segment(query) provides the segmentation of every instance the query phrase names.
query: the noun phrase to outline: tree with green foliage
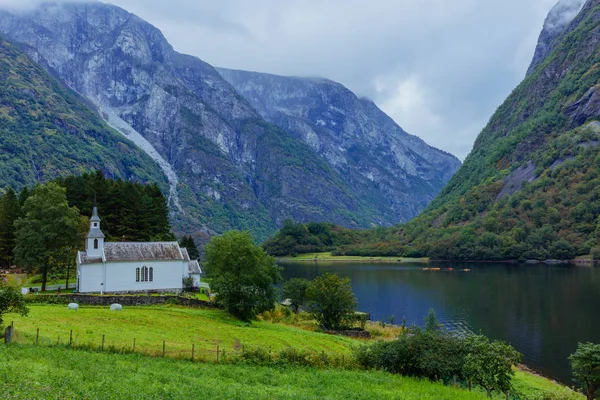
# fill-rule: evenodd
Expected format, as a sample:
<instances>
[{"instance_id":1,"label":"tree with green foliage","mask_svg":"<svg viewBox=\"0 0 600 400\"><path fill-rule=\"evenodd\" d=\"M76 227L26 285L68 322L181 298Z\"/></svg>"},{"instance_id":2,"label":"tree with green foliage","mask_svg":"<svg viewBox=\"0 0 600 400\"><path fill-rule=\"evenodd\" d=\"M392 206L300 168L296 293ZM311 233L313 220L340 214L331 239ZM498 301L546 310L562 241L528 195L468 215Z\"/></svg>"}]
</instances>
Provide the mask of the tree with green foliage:
<instances>
[{"instance_id":1,"label":"tree with green foliage","mask_svg":"<svg viewBox=\"0 0 600 400\"><path fill-rule=\"evenodd\" d=\"M274 285L280 281L280 268L275 262L274 258L270 256L260 247L256 245L249 232L231 231L219 236L213 237L206 247L205 254L204 271L211 288L216 294L216 301L224 305L231 314L244 321L249 321L258 314L274 308L276 300L276 291Z\"/></svg>"},{"instance_id":2,"label":"tree with green foliage","mask_svg":"<svg viewBox=\"0 0 600 400\"><path fill-rule=\"evenodd\" d=\"M16 238L15 257L17 264L42 275L42 291L45 291L49 271L51 267L51 260L63 257L66 248L76 248L78 244L79 211L74 207L69 207L64 189L53 182L36 186L32 194L25 202L23 209L23 217L17 220L15 224L16 230Z\"/></svg>"},{"instance_id":3,"label":"tree with green foliage","mask_svg":"<svg viewBox=\"0 0 600 400\"><path fill-rule=\"evenodd\" d=\"M316 278L315 278L306 291L306 298L307 310L312 313L317 322L322 329L335 331L344 329L350 319L351 321L357 307L357 300L352 290L351 283L349 278L341 278L336 274L326 273Z\"/></svg>"},{"instance_id":4,"label":"tree with green foliage","mask_svg":"<svg viewBox=\"0 0 600 400\"><path fill-rule=\"evenodd\" d=\"M311 283L309 280L301 278L292 278L284 283L283 288L283 295L284 299L288 299L292 302L290 306L295 313L298 313L300 307L304 305L306 301L306 296L307 290Z\"/></svg>"},{"instance_id":5,"label":"tree with green foliage","mask_svg":"<svg viewBox=\"0 0 600 400\"><path fill-rule=\"evenodd\" d=\"M0 278L0 327L3 322L3 315L9 313L17 313L23 316L27 315L29 311L26 305L24 298L19 289L16 285L11 285Z\"/></svg>"},{"instance_id":6,"label":"tree with green foliage","mask_svg":"<svg viewBox=\"0 0 600 400\"><path fill-rule=\"evenodd\" d=\"M15 192L10 187L0 199L0 265L7 267L13 264L14 256L14 249L16 245L15 221L19 218L21 210L20 202Z\"/></svg>"},{"instance_id":7,"label":"tree with green foliage","mask_svg":"<svg viewBox=\"0 0 600 400\"><path fill-rule=\"evenodd\" d=\"M585 392L588 400L592 400L596 397L596 392L600 386L600 344L586 343L579 343L576 352L569 357L575 381L580 385Z\"/></svg>"},{"instance_id":8,"label":"tree with green foliage","mask_svg":"<svg viewBox=\"0 0 600 400\"><path fill-rule=\"evenodd\" d=\"M120 241L124 235L127 241L161 241L174 240L169 220L169 212L166 199L158 186L154 184L144 185L139 183L120 180L106 179L101 170L96 172L56 179L59 185L65 188L69 204L76 207L84 213L91 213L95 199L97 199L98 211L102 215L103 229L108 241Z\"/></svg>"},{"instance_id":9,"label":"tree with green foliage","mask_svg":"<svg viewBox=\"0 0 600 400\"><path fill-rule=\"evenodd\" d=\"M519 363L522 355L511 346L500 341L493 341L482 335L471 335L466 338L465 343L467 355L466 355L463 367L463 373L468 382L470 388L472 382L477 384L486 390L488 396L490 399L494 390L506 393L511 390L511 379L514 374L513 367Z\"/></svg>"},{"instance_id":10,"label":"tree with green foliage","mask_svg":"<svg viewBox=\"0 0 600 400\"><path fill-rule=\"evenodd\" d=\"M186 248L190 257L190 259L194 260L198 260L200 258L200 254L192 236L185 236L185 235L180 239L179 243L181 247Z\"/></svg>"},{"instance_id":11,"label":"tree with green foliage","mask_svg":"<svg viewBox=\"0 0 600 400\"><path fill-rule=\"evenodd\" d=\"M442 325L438 322L435 312L436 311L432 308L428 311L428 315L425 319L426 324L425 327L425 331L430 332L438 332L442 329Z\"/></svg>"}]
</instances>

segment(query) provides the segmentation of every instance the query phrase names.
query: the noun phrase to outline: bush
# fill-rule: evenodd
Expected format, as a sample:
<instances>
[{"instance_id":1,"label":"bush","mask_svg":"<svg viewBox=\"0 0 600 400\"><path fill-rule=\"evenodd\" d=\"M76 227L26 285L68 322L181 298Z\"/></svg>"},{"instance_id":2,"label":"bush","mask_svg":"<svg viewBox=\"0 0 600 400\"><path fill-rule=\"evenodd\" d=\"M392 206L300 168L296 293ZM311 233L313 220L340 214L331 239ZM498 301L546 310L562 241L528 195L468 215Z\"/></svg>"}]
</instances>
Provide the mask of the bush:
<instances>
[{"instance_id":1,"label":"bush","mask_svg":"<svg viewBox=\"0 0 600 400\"><path fill-rule=\"evenodd\" d=\"M321 328L327 330L343 330L353 318L357 305L357 300L353 293L349 278L341 278L336 274L327 273L316 278L306 290L307 309L317 321Z\"/></svg>"}]
</instances>

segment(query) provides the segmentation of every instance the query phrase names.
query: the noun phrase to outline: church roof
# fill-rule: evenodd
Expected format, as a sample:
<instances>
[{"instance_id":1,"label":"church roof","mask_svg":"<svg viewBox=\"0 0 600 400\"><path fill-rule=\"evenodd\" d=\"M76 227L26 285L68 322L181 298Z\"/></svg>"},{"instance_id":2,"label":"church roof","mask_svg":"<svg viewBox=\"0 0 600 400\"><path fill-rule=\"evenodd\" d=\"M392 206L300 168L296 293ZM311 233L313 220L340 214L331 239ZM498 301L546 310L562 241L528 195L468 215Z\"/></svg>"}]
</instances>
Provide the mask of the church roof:
<instances>
[{"instance_id":1,"label":"church roof","mask_svg":"<svg viewBox=\"0 0 600 400\"><path fill-rule=\"evenodd\" d=\"M199 264L197 260L193 260L189 262L188 267L188 273L191 274L201 274L202 272Z\"/></svg>"},{"instance_id":2,"label":"church roof","mask_svg":"<svg viewBox=\"0 0 600 400\"><path fill-rule=\"evenodd\" d=\"M85 251L80 251L78 252L79 262L81 264L90 264L101 263L103 258L99 257L89 257Z\"/></svg>"},{"instance_id":3,"label":"church roof","mask_svg":"<svg viewBox=\"0 0 600 400\"><path fill-rule=\"evenodd\" d=\"M177 242L108 242L104 244L104 253L106 261L148 261L152 260L156 261L167 260L185 260Z\"/></svg>"},{"instance_id":4,"label":"church roof","mask_svg":"<svg viewBox=\"0 0 600 400\"><path fill-rule=\"evenodd\" d=\"M95 204L93 208L92 217L90 219L91 222L99 222L101 221L98 215L98 213L96 205Z\"/></svg>"},{"instance_id":5,"label":"church roof","mask_svg":"<svg viewBox=\"0 0 600 400\"><path fill-rule=\"evenodd\" d=\"M190 257L188 252L186 248L181 248L182 256L183 254L183 259L186 261L190 261Z\"/></svg>"},{"instance_id":6,"label":"church roof","mask_svg":"<svg viewBox=\"0 0 600 400\"><path fill-rule=\"evenodd\" d=\"M105 238L105 236L102 231L98 228L91 227L86 236L86 238Z\"/></svg>"}]
</instances>

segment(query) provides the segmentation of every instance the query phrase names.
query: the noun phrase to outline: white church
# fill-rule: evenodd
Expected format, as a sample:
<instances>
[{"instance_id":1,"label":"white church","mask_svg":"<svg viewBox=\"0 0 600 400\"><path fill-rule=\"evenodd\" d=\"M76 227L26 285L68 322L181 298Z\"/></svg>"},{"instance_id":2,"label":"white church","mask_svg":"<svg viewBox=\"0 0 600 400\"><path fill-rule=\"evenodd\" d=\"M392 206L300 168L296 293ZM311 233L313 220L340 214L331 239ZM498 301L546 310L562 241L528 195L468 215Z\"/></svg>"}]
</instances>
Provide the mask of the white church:
<instances>
[{"instance_id":1,"label":"white church","mask_svg":"<svg viewBox=\"0 0 600 400\"><path fill-rule=\"evenodd\" d=\"M105 236L100 228L100 220L95 204L90 222L90 229L86 237L86 251L79 251L77 255L77 275L76 284L77 292L84 293L103 293L151 291L179 291L183 289L183 278L192 277L195 287L199 287L200 283L201 268L197 260L191 260L186 249L180 247L178 242L104 242Z\"/></svg>"}]
</instances>

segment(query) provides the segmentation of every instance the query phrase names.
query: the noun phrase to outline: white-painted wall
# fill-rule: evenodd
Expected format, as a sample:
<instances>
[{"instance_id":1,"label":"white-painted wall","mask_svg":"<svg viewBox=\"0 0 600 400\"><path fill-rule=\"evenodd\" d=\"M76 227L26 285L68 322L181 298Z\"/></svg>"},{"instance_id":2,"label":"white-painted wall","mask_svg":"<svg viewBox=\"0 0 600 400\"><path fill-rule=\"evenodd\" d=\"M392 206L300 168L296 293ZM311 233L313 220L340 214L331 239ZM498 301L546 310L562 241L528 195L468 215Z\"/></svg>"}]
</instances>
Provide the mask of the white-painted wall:
<instances>
[{"instance_id":1,"label":"white-painted wall","mask_svg":"<svg viewBox=\"0 0 600 400\"><path fill-rule=\"evenodd\" d=\"M141 261L131 262L106 262L106 281L101 286L103 275L102 268L102 264L87 265L81 266L80 285L79 292L114 292L155 290L182 289L182 279L184 275L184 264L187 269L187 262L179 260L173 261L149 261L145 262ZM153 282L136 282L136 268L141 268L144 266L153 268Z\"/></svg>"},{"instance_id":2,"label":"white-painted wall","mask_svg":"<svg viewBox=\"0 0 600 400\"><path fill-rule=\"evenodd\" d=\"M102 262L97 264L90 264L80 265L78 269L78 276L79 292L100 292L104 290L101 284L103 282L102 275Z\"/></svg>"}]
</instances>

